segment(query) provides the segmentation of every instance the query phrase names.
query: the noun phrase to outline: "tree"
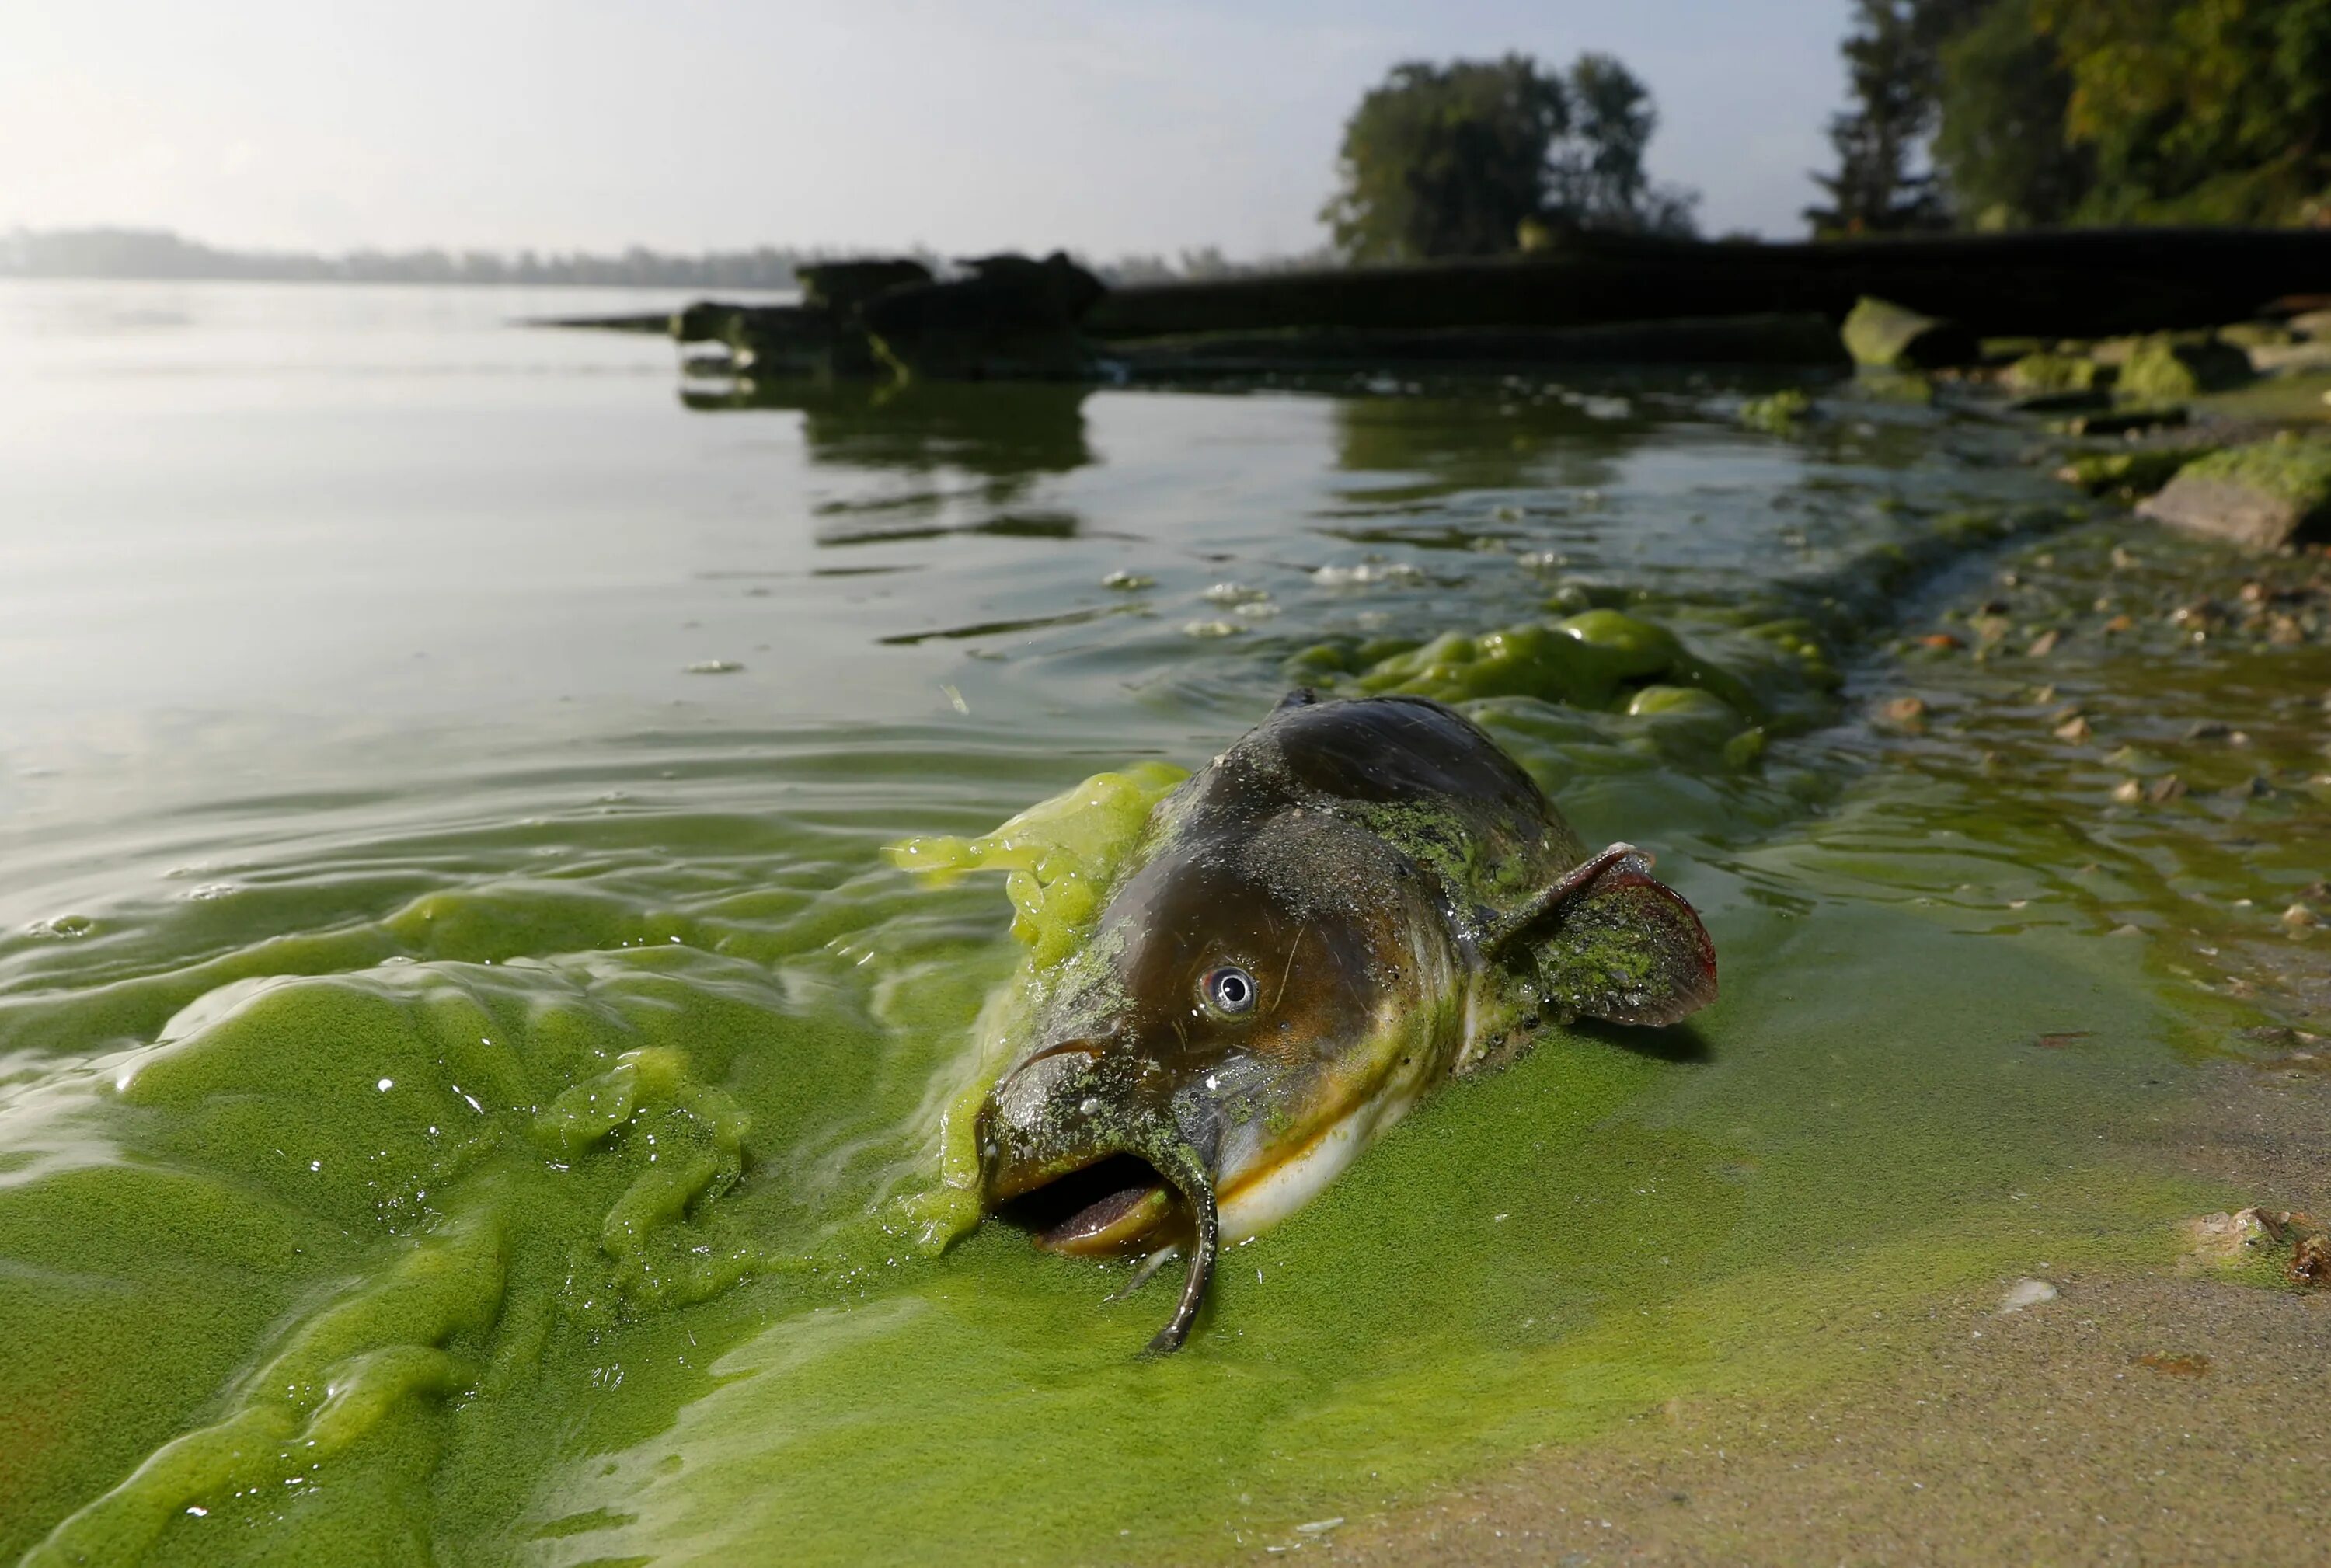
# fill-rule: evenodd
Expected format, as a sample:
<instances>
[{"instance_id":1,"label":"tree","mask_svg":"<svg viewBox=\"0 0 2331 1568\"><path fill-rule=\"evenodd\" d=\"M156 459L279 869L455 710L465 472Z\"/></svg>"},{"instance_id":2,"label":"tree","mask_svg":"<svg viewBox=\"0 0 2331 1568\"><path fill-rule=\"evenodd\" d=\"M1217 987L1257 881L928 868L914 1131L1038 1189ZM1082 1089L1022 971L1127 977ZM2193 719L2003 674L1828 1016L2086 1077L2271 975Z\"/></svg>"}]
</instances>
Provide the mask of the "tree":
<instances>
[{"instance_id":1,"label":"tree","mask_svg":"<svg viewBox=\"0 0 2331 1568\"><path fill-rule=\"evenodd\" d=\"M2071 81L2066 124L2069 139L2093 153L2096 179L2080 215L2101 222L2272 223L2296 221L2331 199L2331 0L2032 0L2037 26L2051 39Z\"/></svg>"},{"instance_id":2,"label":"tree","mask_svg":"<svg viewBox=\"0 0 2331 1568\"><path fill-rule=\"evenodd\" d=\"M1551 149L1544 216L1581 228L1689 233L1697 193L1651 186L1642 160L1659 119L1648 89L1612 55L1586 52L1579 56L1565 75L1573 132Z\"/></svg>"},{"instance_id":3,"label":"tree","mask_svg":"<svg viewBox=\"0 0 2331 1568\"><path fill-rule=\"evenodd\" d=\"M1974 23L1941 45L1938 120L1931 154L1961 223L1980 228L2012 228L2060 223L2069 219L2088 194L2094 179L2094 158L2088 147L2067 140L2066 120L2073 85L2050 39L2038 29L2032 0L1996 0Z\"/></svg>"},{"instance_id":4,"label":"tree","mask_svg":"<svg viewBox=\"0 0 2331 1568\"><path fill-rule=\"evenodd\" d=\"M1524 224L1689 232L1692 195L1651 185L1641 161L1657 118L1647 89L1610 56L1582 55L1565 78L1546 71L1530 57L1511 53L1498 61L1402 63L1365 96L1346 126L1338 160L1338 190L1321 211L1338 251L1352 261L1375 262L1507 253L1519 248Z\"/></svg>"},{"instance_id":5,"label":"tree","mask_svg":"<svg viewBox=\"0 0 2331 1568\"><path fill-rule=\"evenodd\" d=\"M1338 250L1356 261L1392 261L1436 256L1495 254L1515 248L1519 223L1540 210L1550 145L1568 126L1568 104L1559 81L1544 76L1527 57L1510 54L1497 62L1404 63L1393 69L1384 84L1367 92L1346 126L1339 162L1340 189L1322 211Z\"/></svg>"},{"instance_id":6,"label":"tree","mask_svg":"<svg viewBox=\"0 0 2331 1568\"><path fill-rule=\"evenodd\" d=\"M1922 145L1934 122L1937 92L1939 45L1969 20L1980 0L1856 0L1857 26L1841 45L1854 108L1832 117L1828 134L1839 160L1836 173L1813 176L1830 196L1829 204L1804 210L1817 234L1838 234L1938 228L1947 225L1948 207L1931 173L1921 171Z\"/></svg>"}]
</instances>

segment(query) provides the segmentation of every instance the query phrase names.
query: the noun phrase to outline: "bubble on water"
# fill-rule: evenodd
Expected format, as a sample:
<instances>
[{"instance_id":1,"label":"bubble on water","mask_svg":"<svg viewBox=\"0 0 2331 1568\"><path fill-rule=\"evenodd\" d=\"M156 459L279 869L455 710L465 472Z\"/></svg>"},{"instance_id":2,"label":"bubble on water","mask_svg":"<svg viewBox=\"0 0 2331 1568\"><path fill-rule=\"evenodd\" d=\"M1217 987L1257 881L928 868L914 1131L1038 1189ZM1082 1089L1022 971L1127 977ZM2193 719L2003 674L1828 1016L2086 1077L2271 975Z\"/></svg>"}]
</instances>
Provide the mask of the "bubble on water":
<instances>
[{"instance_id":1,"label":"bubble on water","mask_svg":"<svg viewBox=\"0 0 2331 1568\"><path fill-rule=\"evenodd\" d=\"M1323 565L1313 572L1313 580L1321 586L1334 587L1385 584L1411 585L1426 582L1427 573L1411 563L1365 561L1350 565Z\"/></svg>"},{"instance_id":2,"label":"bubble on water","mask_svg":"<svg viewBox=\"0 0 2331 1568\"><path fill-rule=\"evenodd\" d=\"M684 672L698 675L710 675L740 672L746 668L740 661L716 659L693 662L685 667Z\"/></svg>"},{"instance_id":3,"label":"bubble on water","mask_svg":"<svg viewBox=\"0 0 2331 1568\"><path fill-rule=\"evenodd\" d=\"M1182 630L1186 636L1203 639L1223 638L1240 634L1243 628L1227 621L1213 620L1210 621L1194 621L1185 623Z\"/></svg>"},{"instance_id":4,"label":"bubble on water","mask_svg":"<svg viewBox=\"0 0 2331 1568\"><path fill-rule=\"evenodd\" d=\"M1266 601L1271 596L1266 589L1227 581L1214 584L1204 590L1202 595L1208 602L1222 605L1239 606Z\"/></svg>"},{"instance_id":5,"label":"bubble on water","mask_svg":"<svg viewBox=\"0 0 2331 1568\"><path fill-rule=\"evenodd\" d=\"M1127 593L1155 586L1155 578L1122 569L1110 572L1101 579L1101 586Z\"/></svg>"}]
</instances>

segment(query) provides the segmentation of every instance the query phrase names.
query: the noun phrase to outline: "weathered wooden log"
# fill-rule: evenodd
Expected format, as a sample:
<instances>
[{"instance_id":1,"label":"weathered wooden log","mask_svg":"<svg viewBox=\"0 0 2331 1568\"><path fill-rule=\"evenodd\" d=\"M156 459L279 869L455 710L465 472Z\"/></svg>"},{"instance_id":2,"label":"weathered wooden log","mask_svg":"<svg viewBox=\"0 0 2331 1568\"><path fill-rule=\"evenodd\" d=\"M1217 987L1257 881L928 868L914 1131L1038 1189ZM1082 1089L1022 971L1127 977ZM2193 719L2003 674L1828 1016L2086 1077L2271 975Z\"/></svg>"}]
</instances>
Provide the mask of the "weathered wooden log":
<instances>
[{"instance_id":1,"label":"weathered wooden log","mask_svg":"<svg viewBox=\"0 0 2331 1568\"><path fill-rule=\"evenodd\" d=\"M1679 318L1814 312L1841 322L1861 296L1872 296L1957 322L1980 337L2090 337L2244 320L2274 298L2331 290L2331 231L2154 229L1904 236L1812 243L1706 242L1640 236L1571 234L1545 252L1399 267L1290 272L1114 289L1084 321L1089 335L1118 343L1169 336L1335 328L1409 331L1484 327L1560 327Z\"/></svg>"},{"instance_id":2,"label":"weathered wooden log","mask_svg":"<svg viewBox=\"0 0 2331 1568\"><path fill-rule=\"evenodd\" d=\"M1498 368L1556 365L1760 365L1842 367L1848 362L1833 324L1816 313L1679 319L1551 328L1466 328L1416 331L1374 331L1337 328L1212 335L1116 345L1110 355L1136 380L1167 380L1277 372L1337 371L1380 366Z\"/></svg>"}]
</instances>

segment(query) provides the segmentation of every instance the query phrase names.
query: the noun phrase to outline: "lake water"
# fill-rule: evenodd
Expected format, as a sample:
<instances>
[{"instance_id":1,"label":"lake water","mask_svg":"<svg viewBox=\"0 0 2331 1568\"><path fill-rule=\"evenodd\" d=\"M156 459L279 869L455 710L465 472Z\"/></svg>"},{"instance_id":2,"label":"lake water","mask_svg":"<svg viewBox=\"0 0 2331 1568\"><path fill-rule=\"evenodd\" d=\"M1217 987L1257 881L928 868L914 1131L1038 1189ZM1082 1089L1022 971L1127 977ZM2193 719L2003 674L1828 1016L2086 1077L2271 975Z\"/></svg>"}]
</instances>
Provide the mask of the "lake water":
<instances>
[{"instance_id":1,"label":"lake water","mask_svg":"<svg viewBox=\"0 0 2331 1568\"><path fill-rule=\"evenodd\" d=\"M2139 1134L2208 1060L2290 1010L2281 909L2323 862L2322 641L2191 638L2155 612L2116 642L2080 620L2109 601L2159 607L2224 558L2072 509L2004 426L1843 386L1780 434L1739 421L1751 385L1720 375L1366 382L1174 392L1031 386L741 393L683 378L662 338L520 328L519 318L663 309L642 295L376 288L0 283L0 1556L34 1563L622 1563L1211 1558L1313 1540L1296 1525L1382 1506L1535 1444L1586 1440L1674 1393L1838 1376L1821 1322L2044 1269L2159 1266L2173 1219L2228 1200L2148 1153ZM1708 917L1726 995L1681 1036L1560 1035L1514 1069L1437 1098L1298 1219L1232 1255L1193 1345L1169 1362L1137 1361L1167 1287L1109 1305L1123 1270L1042 1255L995 1226L937 1250L938 1112L969 1080L975 1018L1020 959L996 883L921 886L880 853L908 835L977 832L1094 773L1210 757L1293 685L1421 690L1462 703L1549 786L1588 840L1641 842ZM1554 624L1630 651L1615 685L1581 679ZM2232 702L2250 746L2184 757L2189 726ZM2174 764L2192 790L2152 812L2112 792ZM1928 707L1887 729L1857 717L1909 689Z\"/></svg>"}]
</instances>

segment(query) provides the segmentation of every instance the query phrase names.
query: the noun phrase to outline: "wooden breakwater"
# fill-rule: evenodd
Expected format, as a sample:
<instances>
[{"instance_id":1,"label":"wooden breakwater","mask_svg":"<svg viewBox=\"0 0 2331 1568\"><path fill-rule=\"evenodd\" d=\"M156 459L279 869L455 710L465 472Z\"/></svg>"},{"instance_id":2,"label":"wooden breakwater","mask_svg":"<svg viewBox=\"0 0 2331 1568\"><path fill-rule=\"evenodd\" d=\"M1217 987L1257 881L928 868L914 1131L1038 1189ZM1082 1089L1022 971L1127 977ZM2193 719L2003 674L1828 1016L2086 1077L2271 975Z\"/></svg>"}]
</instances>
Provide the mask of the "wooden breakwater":
<instances>
[{"instance_id":1,"label":"wooden breakwater","mask_svg":"<svg viewBox=\"0 0 2331 1568\"><path fill-rule=\"evenodd\" d=\"M2279 297L2331 293L2331 230L2101 229L1990 234L1917 235L1816 242L1705 242L1576 233L1542 252L1380 268L1328 269L1111 288L1082 318L1083 332L1105 345L1157 338L1315 331L1411 333L1489 328L1568 328L1622 322L1818 314L1838 322L1865 296L1897 301L1987 337L2087 337L2206 327L2250 317Z\"/></svg>"}]
</instances>

